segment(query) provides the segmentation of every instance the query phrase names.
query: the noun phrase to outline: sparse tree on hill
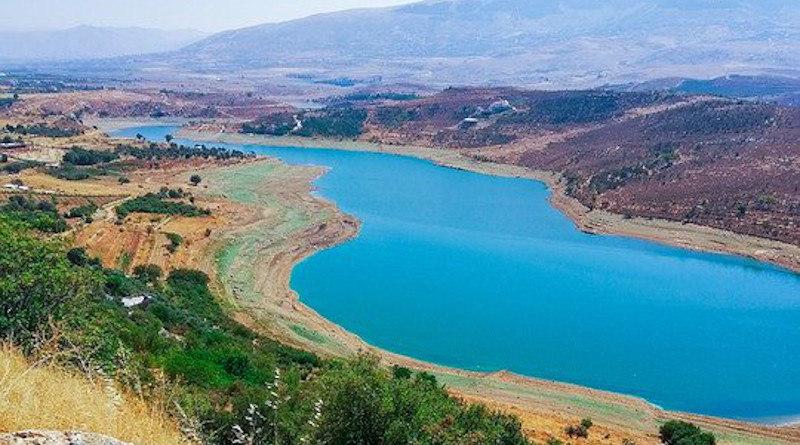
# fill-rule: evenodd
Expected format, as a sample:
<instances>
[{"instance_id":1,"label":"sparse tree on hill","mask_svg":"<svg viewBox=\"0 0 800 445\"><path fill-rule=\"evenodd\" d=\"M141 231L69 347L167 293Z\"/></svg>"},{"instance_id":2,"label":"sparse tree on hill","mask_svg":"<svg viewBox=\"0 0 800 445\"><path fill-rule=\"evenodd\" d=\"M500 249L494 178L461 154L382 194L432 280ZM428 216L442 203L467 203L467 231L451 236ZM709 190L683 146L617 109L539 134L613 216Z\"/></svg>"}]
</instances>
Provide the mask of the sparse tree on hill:
<instances>
[{"instance_id":1,"label":"sparse tree on hill","mask_svg":"<svg viewBox=\"0 0 800 445\"><path fill-rule=\"evenodd\" d=\"M190 181L192 185L197 186L202 182L202 179L199 175L195 174L190 177Z\"/></svg>"}]
</instances>

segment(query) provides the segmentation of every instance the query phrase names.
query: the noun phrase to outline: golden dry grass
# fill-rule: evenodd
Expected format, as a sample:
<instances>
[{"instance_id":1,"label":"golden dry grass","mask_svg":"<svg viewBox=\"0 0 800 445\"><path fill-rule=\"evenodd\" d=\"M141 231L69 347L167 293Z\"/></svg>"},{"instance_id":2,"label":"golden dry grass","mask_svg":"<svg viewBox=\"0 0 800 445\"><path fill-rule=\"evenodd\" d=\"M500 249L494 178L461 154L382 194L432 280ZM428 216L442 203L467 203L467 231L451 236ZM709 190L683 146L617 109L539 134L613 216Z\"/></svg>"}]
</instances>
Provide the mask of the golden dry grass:
<instances>
[{"instance_id":1,"label":"golden dry grass","mask_svg":"<svg viewBox=\"0 0 800 445\"><path fill-rule=\"evenodd\" d=\"M102 434L127 442L144 445L185 445L189 443L182 435L176 422L167 416L162 406L149 404L138 398L117 391L112 384L103 381L93 382L84 377L67 372L54 365L32 366L19 352L8 346L0 346L0 433L27 430L80 431Z\"/></svg>"}]
</instances>

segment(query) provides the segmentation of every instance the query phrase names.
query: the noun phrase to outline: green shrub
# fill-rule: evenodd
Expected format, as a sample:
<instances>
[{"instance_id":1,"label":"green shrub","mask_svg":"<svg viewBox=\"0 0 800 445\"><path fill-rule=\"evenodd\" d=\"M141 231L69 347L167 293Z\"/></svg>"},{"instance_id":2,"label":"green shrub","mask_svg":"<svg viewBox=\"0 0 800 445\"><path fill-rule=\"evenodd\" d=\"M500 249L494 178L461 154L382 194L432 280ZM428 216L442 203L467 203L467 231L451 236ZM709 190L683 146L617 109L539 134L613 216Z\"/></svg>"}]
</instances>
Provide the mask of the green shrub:
<instances>
[{"instance_id":1,"label":"green shrub","mask_svg":"<svg viewBox=\"0 0 800 445\"><path fill-rule=\"evenodd\" d=\"M79 166L88 166L110 162L118 158L117 153L85 149L77 147L72 147L63 157L63 163Z\"/></svg>"},{"instance_id":2,"label":"green shrub","mask_svg":"<svg viewBox=\"0 0 800 445\"><path fill-rule=\"evenodd\" d=\"M116 213L120 218L124 218L131 213L147 213L173 215L177 215L190 217L205 216L210 215L210 211L205 209L201 209L193 205L180 202L166 201L158 195L150 193L125 202L116 208Z\"/></svg>"},{"instance_id":3,"label":"green shrub","mask_svg":"<svg viewBox=\"0 0 800 445\"><path fill-rule=\"evenodd\" d=\"M716 440L713 434L703 431L694 424L682 421L669 421L660 427L660 439L664 445L715 445Z\"/></svg>"},{"instance_id":4,"label":"green shrub","mask_svg":"<svg viewBox=\"0 0 800 445\"><path fill-rule=\"evenodd\" d=\"M72 208L68 213L68 218L83 218L85 219L90 217L96 212L98 208L95 204L90 202L90 203L85 205Z\"/></svg>"},{"instance_id":5,"label":"green shrub","mask_svg":"<svg viewBox=\"0 0 800 445\"><path fill-rule=\"evenodd\" d=\"M136 266L133 270L133 276L145 282L155 284L161 278L163 273L161 268L156 265L151 264L147 265L140 265Z\"/></svg>"}]
</instances>

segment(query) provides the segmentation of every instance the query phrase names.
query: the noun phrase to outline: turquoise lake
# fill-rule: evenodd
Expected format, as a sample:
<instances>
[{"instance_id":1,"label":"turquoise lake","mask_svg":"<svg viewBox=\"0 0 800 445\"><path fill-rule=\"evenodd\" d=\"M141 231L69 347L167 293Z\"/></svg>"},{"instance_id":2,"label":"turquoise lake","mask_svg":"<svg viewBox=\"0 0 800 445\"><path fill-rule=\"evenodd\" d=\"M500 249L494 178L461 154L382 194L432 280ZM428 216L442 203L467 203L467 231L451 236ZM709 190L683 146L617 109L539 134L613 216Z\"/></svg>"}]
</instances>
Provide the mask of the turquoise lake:
<instances>
[{"instance_id":1,"label":"turquoise lake","mask_svg":"<svg viewBox=\"0 0 800 445\"><path fill-rule=\"evenodd\" d=\"M326 166L332 169L316 182L319 194L363 222L361 234L354 240L315 255L294 268L292 286L307 305L378 347L434 363L478 371L510 370L524 375L560 381L639 396L667 409L768 422L800 415L800 276L772 266L741 258L694 252L627 238L584 234L548 203L549 192L541 182L493 177L436 166L426 161L392 155L284 147L230 146L280 158L288 163ZM120 137L141 133L157 141L173 129L146 127L121 131Z\"/></svg>"}]
</instances>

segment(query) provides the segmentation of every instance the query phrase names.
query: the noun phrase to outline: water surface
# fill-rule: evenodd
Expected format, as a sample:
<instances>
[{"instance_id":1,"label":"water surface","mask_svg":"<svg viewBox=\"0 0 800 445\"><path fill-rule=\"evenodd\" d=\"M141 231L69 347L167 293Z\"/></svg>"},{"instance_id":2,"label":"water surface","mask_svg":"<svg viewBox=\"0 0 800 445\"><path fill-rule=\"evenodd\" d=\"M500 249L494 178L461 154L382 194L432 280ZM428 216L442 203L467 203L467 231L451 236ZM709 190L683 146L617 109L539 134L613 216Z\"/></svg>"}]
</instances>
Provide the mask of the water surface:
<instances>
[{"instance_id":1,"label":"water surface","mask_svg":"<svg viewBox=\"0 0 800 445\"><path fill-rule=\"evenodd\" d=\"M800 276L769 265L730 256L699 253L621 237L584 235L571 221L548 204L549 192L541 182L494 177L435 166L427 161L391 155L284 147L231 146L278 157L289 163L328 166L332 170L316 182L320 194L363 222L361 235L352 241L317 254L294 268L292 286L308 306L378 347L424 360L460 368L483 371L506 369L522 374L640 396L668 409L763 421L800 414ZM121 134L142 134L160 139L170 129L136 128Z\"/></svg>"}]
</instances>

